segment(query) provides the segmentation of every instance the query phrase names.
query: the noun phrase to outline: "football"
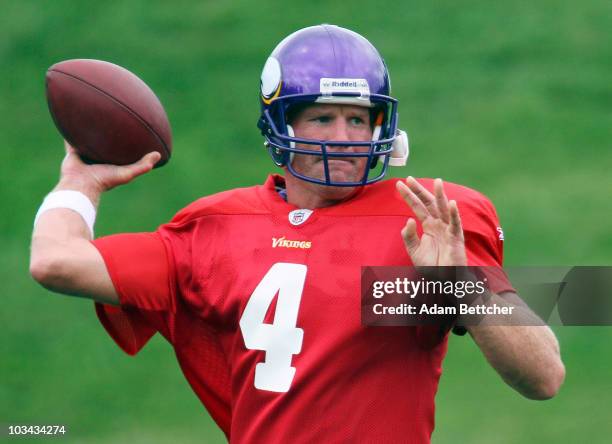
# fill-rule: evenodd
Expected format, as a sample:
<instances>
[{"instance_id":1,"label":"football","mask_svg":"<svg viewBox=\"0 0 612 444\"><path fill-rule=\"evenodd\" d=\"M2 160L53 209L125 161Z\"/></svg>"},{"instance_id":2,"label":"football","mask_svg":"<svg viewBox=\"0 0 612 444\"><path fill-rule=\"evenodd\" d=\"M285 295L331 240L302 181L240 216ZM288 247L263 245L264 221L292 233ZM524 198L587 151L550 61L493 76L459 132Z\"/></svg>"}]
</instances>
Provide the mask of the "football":
<instances>
[{"instance_id":1,"label":"football","mask_svg":"<svg viewBox=\"0 0 612 444\"><path fill-rule=\"evenodd\" d=\"M138 77L124 68L108 62L89 59L74 59L55 64L48 69L46 75L46 92L49 109L56 126L62 135L77 151L83 160L88 163L104 163L123 165L135 162L149 152L157 151L162 155L155 167L161 166L168 162L172 152L171 129L165 110L154 92Z\"/></svg>"}]
</instances>

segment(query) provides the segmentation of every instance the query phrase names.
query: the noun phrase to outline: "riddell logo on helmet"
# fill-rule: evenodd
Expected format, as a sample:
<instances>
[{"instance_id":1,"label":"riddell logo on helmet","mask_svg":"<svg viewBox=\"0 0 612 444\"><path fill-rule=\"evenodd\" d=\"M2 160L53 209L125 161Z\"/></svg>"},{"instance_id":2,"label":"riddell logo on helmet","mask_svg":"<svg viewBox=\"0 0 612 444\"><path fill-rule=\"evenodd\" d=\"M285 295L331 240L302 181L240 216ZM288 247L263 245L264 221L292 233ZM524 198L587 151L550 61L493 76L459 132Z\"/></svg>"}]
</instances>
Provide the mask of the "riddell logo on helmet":
<instances>
[{"instance_id":1,"label":"riddell logo on helmet","mask_svg":"<svg viewBox=\"0 0 612 444\"><path fill-rule=\"evenodd\" d=\"M323 94L331 94L341 92L354 92L363 95L369 95L369 86L366 79L336 78L320 78L320 92Z\"/></svg>"},{"instance_id":2,"label":"riddell logo on helmet","mask_svg":"<svg viewBox=\"0 0 612 444\"><path fill-rule=\"evenodd\" d=\"M350 87L357 88L358 86L357 82L355 81L334 81L336 80L332 81L330 86L333 87Z\"/></svg>"},{"instance_id":3,"label":"riddell logo on helmet","mask_svg":"<svg viewBox=\"0 0 612 444\"><path fill-rule=\"evenodd\" d=\"M272 248L289 248L310 249L312 244L311 241L304 241L288 240L283 236L279 238L272 238Z\"/></svg>"}]
</instances>

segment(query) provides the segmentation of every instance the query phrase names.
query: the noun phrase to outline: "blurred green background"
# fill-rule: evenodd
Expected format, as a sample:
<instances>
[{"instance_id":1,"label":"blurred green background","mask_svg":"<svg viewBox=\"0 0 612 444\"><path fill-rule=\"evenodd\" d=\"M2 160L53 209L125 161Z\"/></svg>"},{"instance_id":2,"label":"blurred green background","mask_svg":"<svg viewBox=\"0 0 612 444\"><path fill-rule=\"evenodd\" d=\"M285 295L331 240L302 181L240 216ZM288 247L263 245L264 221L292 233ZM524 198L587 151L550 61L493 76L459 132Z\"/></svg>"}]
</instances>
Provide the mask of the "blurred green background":
<instances>
[{"instance_id":1,"label":"blurred green background","mask_svg":"<svg viewBox=\"0 0 612 444\"><path fill-rule=\"evenodd\" d=\"M175 153L169 165L104 196L96 227L97 234L152 230L197 197L230 188L260 183L273 168L255 126L260 71L271 49L282 37L304 26L326 22L348 27L367 36L383 53L392 74L394 96L400 99L401 124L411 135L412 154L409 166L395 174L443 178L479 189L495 202L506 233L506 265L612 265L611 201L612 191L612 3L606 0L514 2L468 1L413 2L325 1L292 2L144 1L0 1L0 132L3 142L0 165L1 238L0 277L3 289L0 423L67 424L66 441L89 443L223 442L223 438L184 380L169 345L157 336L135 359L121 353L98 324L91 303L52 294L37 286L28 275L28 248L34 212L57 179L64 148L48 114L44 94L44 73L51 64L69 58L100 58L124 66L143 78L163 101L173 126ZM503 384L468 337L452 337L437 400L435 443L489 443L608 442L612 433L611 328L556 327L567 369L566 383L556 398L545 402L527 401Z\"/></svg>"}]
</instances>

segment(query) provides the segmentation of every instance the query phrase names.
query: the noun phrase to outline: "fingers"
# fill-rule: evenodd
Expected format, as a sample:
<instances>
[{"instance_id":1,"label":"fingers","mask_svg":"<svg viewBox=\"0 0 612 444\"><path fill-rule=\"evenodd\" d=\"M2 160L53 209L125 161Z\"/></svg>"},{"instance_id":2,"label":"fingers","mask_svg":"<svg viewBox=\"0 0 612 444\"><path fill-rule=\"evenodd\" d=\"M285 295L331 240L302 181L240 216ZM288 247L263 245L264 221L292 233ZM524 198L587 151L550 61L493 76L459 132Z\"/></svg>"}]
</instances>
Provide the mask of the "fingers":
<instances>
[{"instance_id":1,"label":"fingers","mask_svg":"<svg viewBox=\"0 0 612 444\"><path fill-rule=\"evenodd\" d=\"M406 202L413 210L422 223L429 215L435 218L440 218L447 223L449 222L448 206L448 201L444 193L441 179L434 180L434 190L435 196L422 185L409 175L404 184L402 181L397 183L398 190Z\"/></svg>"},{"instance_id":2,"label":"fingers","mask_svg":"<svg viewBox=\"0 0 612 444\"><path fill-rule=\"evenodd\" d=\"M121 168L120 173L122 183L126 183L143 174L151 170L161 157L160 153L156 151L148 153L144 156L138 161L132 164L120 167Z\"/></svg>"},{"instance_id":3,"label":"fingers","mask_svg":"<svg viewBox=\"0 0 612 444\"><path fill-rule=\"evenodd\" d=\"M65 140L64 139L64 143L65 153L66 151L65 159L70 157L73 158L77 158L80 162L81 160L76 149L72 146Z\"/></svg>"},{"instance_id":4,"label":"fingers","mask_svg":"<svg viewBox=\"0 0 612 444\"><path fill-rule=\"evenodd\" d=\"M415 214L419 219L422 223L430 215L429 212L423 203L418 197L404 182L399 181L395 184L400 194L405 201L411 208Z\"/></svg>"},{"instance_id":5,"label":"fingers","mask_svg":"<svg viewBox=\"0 0 612 444\"><path fill-rule=\"evenodd\" d=\"M405 180L410 189L421 201L425 206L430 214L434 217L438 217L439 216L434 195L430 192L418 182L411 176L410 176Z\"/></svg>"},{"instance_id":6,"label":"fingers","mask_svg":"<svg viewBox=\"0 0 612 444\"><path fill-rule=\"evenodd\" d=\"M459 238L463 239L463 232L461 220L458 209L457 204L455 200L451 200L449 204L450 210L450 232L455 236Z\"/></svg>"},{"instance_id":7,"label":"fingers","mask_svg":"<svg viewBox=\"0 0 612 444\"><path fill-rule=\"evenodd\" d=\"M448 200L444 192L442 179L437 178L434 182L434 191L436 203L440 217L445 223L449 223L450 221L449 209Z\"/></svg>"},{"instance_id":8,"label":"fingers","mask_svg":"<svg viewBox=\"0 0 612 444\"><path fill-rule=\"evenodd\" d=\"M76 149L70 145L67 141L64 140L65 157L62 162L62 171L67 170L73 170L76 168L81 168L84 164L83 160L80 157Z\"/></svg>"},{"instance_id":9,"label":"fingers","mask_svg":"<svg viewBox=\"0 0 612 444\"><path fill-rule=\"evenodd\" d=\"M65 139L64 142L64 147L67 155L71 154L72 153L76 153L76 149L69 144Z\"/></svg>"},{"instance_id":10,"label":"fingers","mask_svg":"<svg viewBox=\"0 0 612 444\"><path fill-rule=\"evenodd\" d=\"M420 240L417 233L417 225L415 219L409 218L405 226L401 231L401 234L405 244L407 250L411 257L413 257L413 253L417 250L420 244Z\"/></svg>"},{"instance_id":11,"label":"fingers","mask_svg":"<svg viewBox=\"0 0 612 444\"><path fill-rule=\"evenodd\" d=\"M137 162L133 165L144 169L143 173L144 172L148 171L154 167L157 162L161 159L161 155L158 151L154 151L147 154Z\"/></svg>"},{"instance_id":12,"label":"fingers","mask_svg":"<svg viewBox=\"0 0 612 444\"><path fill-rule=\"evenodd\" d=\"M456 201L449 202L444 190L444 185L441 179L435 179L434 184L434 195L430 192L422 185L416 181L413 177L409 176L405 182L397 181L396 186L402 197L412 209L419 220L423 223L427 217L432 217L441 219L444 223L449 224L449 230L454 236L463 237L463 233L461 221Z\"/></svg>"}]
</instances>

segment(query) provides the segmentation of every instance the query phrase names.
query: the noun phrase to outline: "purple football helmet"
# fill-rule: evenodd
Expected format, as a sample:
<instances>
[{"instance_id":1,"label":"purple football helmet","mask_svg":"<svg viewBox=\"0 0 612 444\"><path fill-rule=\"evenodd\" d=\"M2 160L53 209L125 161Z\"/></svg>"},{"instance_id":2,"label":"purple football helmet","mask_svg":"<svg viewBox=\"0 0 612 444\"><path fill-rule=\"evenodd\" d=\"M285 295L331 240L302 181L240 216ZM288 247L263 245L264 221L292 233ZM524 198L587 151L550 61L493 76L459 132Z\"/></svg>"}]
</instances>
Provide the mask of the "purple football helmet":
<instances>
[{"instance_id":1,"label":"purple football helmet","mask_svg":"<svg viewBox=\"0 0 612 444\"><path fill-rule=\"evenodd\" d=\"M258 123L273 161L279 166L286 166L290 173L299 178L317 184L336 186L358 186L373 183L383 178L389 164L396 165L405 164L408 149L406 136L397 130L397 100L390 96L390 78L385 63L376 49L367 39L352 31L337 26L325 24L302 29L290 35L278 44L268 59L262 71L260 96L261 114ZM370 108L373 125L373 136L371 141L333 141L296 138L287 118L294 106L308 103L359 105ZM336 182L330 178L328 159L367 157L366 167L360 180L353 182ZM303 175L293 169L291 160L295 153L320 156L323 160L325 179L320 179ZM350 152L343 150L329 150L330 146L368 147L368 151ZM298 148L295 144L312 145L311 149Z\"/></svg>"}]
</instances>

